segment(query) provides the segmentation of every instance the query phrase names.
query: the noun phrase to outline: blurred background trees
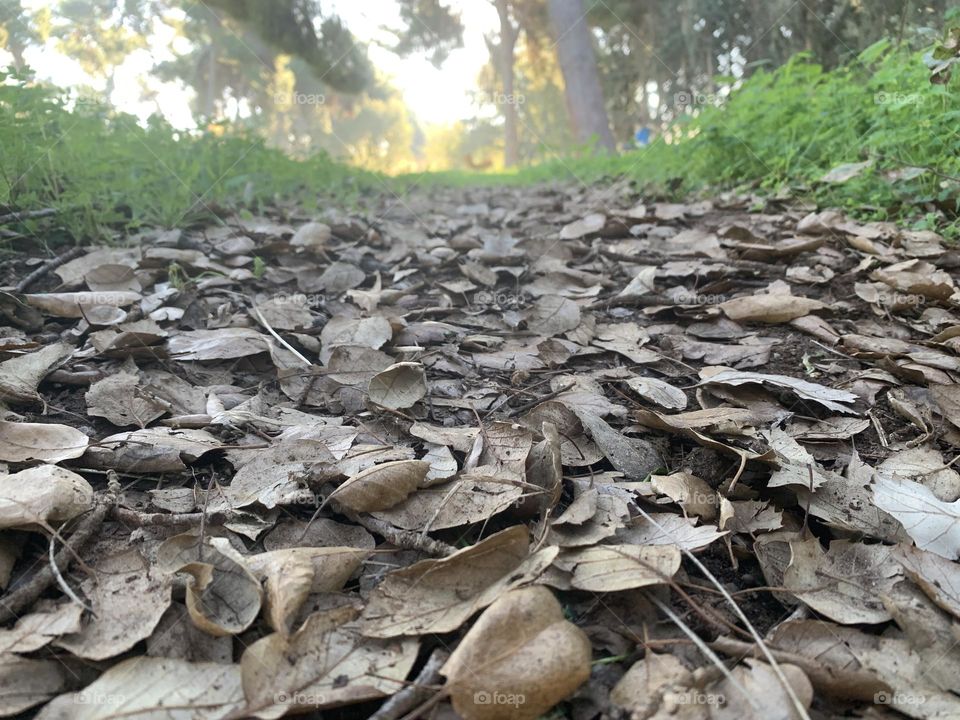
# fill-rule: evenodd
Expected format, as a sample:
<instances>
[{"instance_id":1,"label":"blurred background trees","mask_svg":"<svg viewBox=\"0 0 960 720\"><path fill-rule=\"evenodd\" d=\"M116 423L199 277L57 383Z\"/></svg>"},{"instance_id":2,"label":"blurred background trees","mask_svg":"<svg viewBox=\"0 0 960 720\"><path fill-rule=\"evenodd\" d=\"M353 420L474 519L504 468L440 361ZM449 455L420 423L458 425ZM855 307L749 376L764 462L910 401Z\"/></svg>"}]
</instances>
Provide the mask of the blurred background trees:
<instances>
[{"instance_id":1,"label":"blurred background trees","mask_svg":"<svg viewBox=\"0 0 960 720\"><path fill-rule=\"evenodd\" d=\"M305 156L319 149L365 167L392 172L421 169L490 168L529 164L580 148L582 152L612 152L633 146L638 130L655 134L671 120L717 102L758 68L776 68L801 51L828 68L849 60L882 36L904 43L929 43L951 3L883 0L675 0L377 0L393 7L400 22L383 22L377 37L360 39L331 2L320 0L209 0L205 3L164 0L0 0L0 43L15 70L26 70L32 49L53 49L75 61L100 96L131 98L162 113L170 103L160 84L172 84L188 98L192 126L218 132L252 132L292 155ZM490 61L476 76L475 113L447 124L413 113L383 67L376 67L369 50L375 45L399 57L418 56L442 67L464 43L463 1L487 5L492 24L483 37Z\"/></svg>"}]
</instances>

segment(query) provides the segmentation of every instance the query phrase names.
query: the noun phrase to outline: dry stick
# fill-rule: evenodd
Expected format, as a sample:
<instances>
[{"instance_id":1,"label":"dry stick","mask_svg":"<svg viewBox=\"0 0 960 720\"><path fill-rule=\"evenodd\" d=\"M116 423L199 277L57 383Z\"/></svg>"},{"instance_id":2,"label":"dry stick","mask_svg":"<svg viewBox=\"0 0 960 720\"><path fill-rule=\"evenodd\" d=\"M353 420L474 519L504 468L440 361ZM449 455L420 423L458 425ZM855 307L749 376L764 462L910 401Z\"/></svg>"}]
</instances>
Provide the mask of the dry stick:
<instances>
[{"instance_id":1,"label":"dry stick","mask_svg":"<svg viewBox=\"0 0 960 720\"><path fill-rule=\"evenodd\" d=\"M438 684L440 680L440 670L450 655L443 648L436 648L423 668L412 683L388 699L374 714L370 716L369 720L397 720L429 697L433 691L429 686Z\"/></svg>"},{"instance_id":2,"label":"dry stick","mask_svg":"<svg viewBox=\"0 0 960 720\"><path fill-rule=\"evenodd\" d=\"M254 302L251 306L257 318L267 331L285 348L292 353L308 368L312 368L315 366L290 344L280 336L266 320L260 310Z\"/></svg>"},{"instance_id":3,"label":"dry stick","mask_svg":"<svg viewBox=\"0 0 960 720\"><path fill-rule=\"evenodd\" d=\"M79 257L85 254L86 250L81 247L75 247L60 255L49 260L23 278L15 287L16 292L23 292L34 282L66 262Z\"/></svg>"},{"instance_id":4,"label":"dry stick","mask_svg":"<svg viewBox=\"0 0 960 720\"><path fill-rule=\"evenodd\" d=\"M553 399L574 387L575 383L572 382L564 386L541 397L538 397L511 410L504 415L509 418L527 411L542 403Z\"/></svg>"},{"instance_id":5,"label":"dry stick","mask_svg":"<svg viewBox=\"0 0 960 720\"><path fill-rule=\"evenodd\" d=\"M55 547L56 535L52 535L50 540L49 551L49 565L54 575L57 584L64 593L75 603L85 610L92 611L92 608L88 607L75 593L63 577L56 562L55 553Z\"/></svg>"},{"instance_id":6,"label":"dry stick","mask_svg":"<svg viewBox=\"0 0 960 720\"><path fill-rule=\"evenodd\" d=\"M732 673L709 646L678 616L664 603L652 593L646 593L646 597L664 613L699 649L743 696L754 709L759 710L751 695L741 683L734 677Z\"/></svg>"},{"instance_id":7,"label":"dry stick","mask_svg":"<svg viewBox=\"0 0 960 720\"><path fill-rule=\"evenodd\" d=\"M399 548L420 551L432 556L445 557L453 554L458 551L454 546L414 532L399 529L386 522L365 514L346 512L346 516L369 531L382 536L388 541Z\"/></svg>"},{"instance_id":8,"label":"dry stick","mask_svg":"<svg viewBox=\"0 0 960 720\"><path fill-rule=\"evenodd\" d=\"M755 643L761 650L784 689L787 693L799 716L803 720L810 720L810 716L783 672L779 664L776 660L752 623L730 594L709 569L688 549L676 541L682 552L707 578L720 592L724 598L747 628ZM663 526L642 509L638 507L639 512L660 531L672 539L676 540L674 534Z\"/></svg>"},{"instance_id":9,"label":"dry stick","mask_svg":"<svg viewBox=\"0 0 960 720\"><path fill-rule=\"evenodd\" d=\"M207 514L203 512L181 513L143 513L125 508L116 507L112 514L120 522L138 527L162 527L199 526L205 523L212 525L221 525L233 519L233 513L228 511L219 511Z\"/></svg>"}]
</instances>

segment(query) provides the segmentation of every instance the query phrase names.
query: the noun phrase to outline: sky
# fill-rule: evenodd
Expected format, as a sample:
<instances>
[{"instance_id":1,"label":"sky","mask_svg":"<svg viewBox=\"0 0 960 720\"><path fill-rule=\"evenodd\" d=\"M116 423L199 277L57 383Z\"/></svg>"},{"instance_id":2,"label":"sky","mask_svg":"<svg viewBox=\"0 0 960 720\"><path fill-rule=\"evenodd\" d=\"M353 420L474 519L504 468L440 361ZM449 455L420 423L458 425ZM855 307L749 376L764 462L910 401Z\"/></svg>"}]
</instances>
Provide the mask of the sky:
<instances>
[{"instance_id":1,"label":"sky","mask_svg":"<svg viewBox=\"0 0 960 720\"><path fill-rule=\"evenodd\" d=\"M382 30L382 26L400 26L399 10L394 0L325 0L323 7L340 16L360 43L369 43L368 52L375 66L398 88L407 104L422 124L440 123L446 124L478 115L478 108L472 97L478 74L489 58L483 35L497 29L498 19L492 4L486 0L449 0L449 5L461 15L465 29L463 47L452 52L439 70L423 56L400 58L375 42L389 42L392 36ZM120 109L144 118L159 109L175 127L193 127L187 95L173 83L162 84L149 77L149 69L156 62L173 58L168 48L173 32L162 23L156 22L157 36L149 49L134 52L116 72L115 90L109 101ZM78 64L58 52L51 43L46 47L29 49L26 58L42 78L64 87L92 84ZM156 103L141 101L141 89L144 82L159 92ZM45 0L24 0L24 7L36 10L45 5ZM0 65L6 64L5 52L0 49Z\"/></svg>"}]
</instances>

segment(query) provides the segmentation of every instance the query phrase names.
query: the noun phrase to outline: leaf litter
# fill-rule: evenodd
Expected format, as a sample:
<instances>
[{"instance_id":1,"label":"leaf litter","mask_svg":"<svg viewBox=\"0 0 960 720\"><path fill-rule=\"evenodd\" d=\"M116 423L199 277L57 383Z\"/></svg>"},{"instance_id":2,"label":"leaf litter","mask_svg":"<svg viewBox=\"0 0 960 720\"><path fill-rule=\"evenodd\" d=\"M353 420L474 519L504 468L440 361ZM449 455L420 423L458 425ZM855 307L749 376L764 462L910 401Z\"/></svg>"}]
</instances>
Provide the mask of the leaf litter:
<instances>
[{"instance_id":1,"label":"leaf litter","mask_svg":"<svg viewBox=\"0 0 960 720\"><path fill-rule=\"evenodd\" d=\"M447 190L365 202L350 214L332 208L313 217L285 205L216 227L142 233L140 248L91 248L35 279L25 294L4 287L0 300L6 321L0 351L0 717L30 712L41 718L266 718L336 708L337 717L590 718L960 718L960 475L952 468L960 443L960 305L954 254L935 236L734 196L690 204L651 202L618 185L612 189Z\"/></svg>"}]
</instances>

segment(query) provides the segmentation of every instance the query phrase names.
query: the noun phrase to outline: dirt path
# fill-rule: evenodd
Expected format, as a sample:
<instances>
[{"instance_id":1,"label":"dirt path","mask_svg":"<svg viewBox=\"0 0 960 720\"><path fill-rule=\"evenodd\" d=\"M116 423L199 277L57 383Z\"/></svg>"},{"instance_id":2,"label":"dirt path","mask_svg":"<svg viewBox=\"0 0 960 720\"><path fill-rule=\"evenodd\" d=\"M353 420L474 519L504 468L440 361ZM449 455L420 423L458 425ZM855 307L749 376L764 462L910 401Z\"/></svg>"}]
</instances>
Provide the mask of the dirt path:
<instances>
[{"instance_id":1,"label":"dirt path","mask_svg":"<svg viewBox=\"0 0 960 720\"><path fill-rule=\"evenodd\" d=\"M596 189L434 189L368 199L362 209L327 208L314 219L288 207L203 228L145 232L129 246L92 249L39 276L23 292L4 292L0 394L9 408L0 427L0 458L11 474L0 478L0 606L11 629L0 632L8 678L0 682L0 711L10 714L41 706L40 718L71 717L79 702L109 718L173 703L189 717L231 717L303 707L347 706L323 717L368 717L391 694L380 718L417 713L435 717L536 717L560 702L553 717L763 718L861 716L957 717L960 658L953 627L960 610L959 474L951 467L960 438L955 270L960 257L935 235L770 204L760 213L747 197L683 204L642 202L624 187ZM23 255L3 265L8 290L38 265ZM420 683L447 682L444 696L403 690L427 666Z\"/></svg>"}]
</instances>

